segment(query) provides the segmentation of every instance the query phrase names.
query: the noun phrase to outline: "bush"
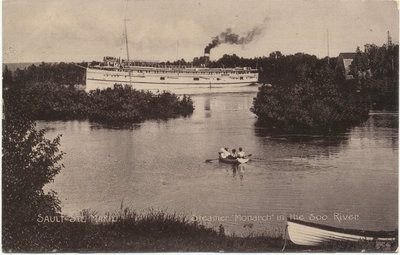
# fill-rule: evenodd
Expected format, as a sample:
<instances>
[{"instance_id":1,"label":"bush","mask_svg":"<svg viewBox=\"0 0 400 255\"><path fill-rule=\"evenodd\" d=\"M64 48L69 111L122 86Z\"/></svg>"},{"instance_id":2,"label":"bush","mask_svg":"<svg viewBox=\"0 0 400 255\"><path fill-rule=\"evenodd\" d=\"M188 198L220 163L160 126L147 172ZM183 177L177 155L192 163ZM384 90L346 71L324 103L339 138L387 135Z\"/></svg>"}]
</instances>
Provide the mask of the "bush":
<instances>
[{"instance_id":1,"label":"bush","mask_svg":"<svg viewBox=\"0 0 400 255\"><path fill-rule=\"evenodd\" d=\"M346 128L364 121L368 118L369 109L367 99L368 97L353 84L344 82L337 82L323 74L312 78L306 78L299 80L293 84L282 82L276 84L272 87L262 86L254 99L251 111L256 114L261 125L268 127L277 131L292 132L302 131L311 132L327 132Z\"/></svg>"},{"instance_id":2,"label":"bush","mask_svg":"<svg viewBox=\"0 0 400 255\"><path fill-rule=\"evenodd\" d=\"M148 119L164 119L181 116L186 116L192 113L194 109L193 102L190 97L185 96L181 99L177 96L168 92L164 92L160 94L135 90L130 88L118 88L92 91L88 93L74 89L72 86L67 86L55 85L46 83L29 85L12 89L21 105L25 104L25 110L36 120L57 120L88 119L96 122L116 125L142 122Z\"/></svg>"},{"instance_id":3,"label":"bush","mask_svg":"<svg viewBox=\"0 0 400 255\"><path fill-rule=\"evenodd\" d=\"M91 91L88 96L90 101L89 106L88 118L93 121L112 124L127 123L135 123L143 121L147 119L165 119L179 116L180 115L186 116L192 113L194 109L192 100L188 97L185 96L181 99L174 94L168 92L164 92L156 95L150 92L146 92L136 90L129 88L119 88Z\"/></svg>"}]
</instances>

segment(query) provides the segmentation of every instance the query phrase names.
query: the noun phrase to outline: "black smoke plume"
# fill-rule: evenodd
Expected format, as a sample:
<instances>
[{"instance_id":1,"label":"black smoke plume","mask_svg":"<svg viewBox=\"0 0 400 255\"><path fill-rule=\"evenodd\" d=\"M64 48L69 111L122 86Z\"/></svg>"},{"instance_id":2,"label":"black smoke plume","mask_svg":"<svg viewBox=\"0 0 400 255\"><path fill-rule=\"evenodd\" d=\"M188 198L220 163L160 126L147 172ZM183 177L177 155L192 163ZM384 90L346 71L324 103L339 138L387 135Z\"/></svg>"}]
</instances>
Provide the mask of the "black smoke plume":
<instances>
[{"instance_id":1,"label":"black smoke plume","mask_svg":"<svg viewBox=\"0 0 400 255\"><path fill-rule=\"evenodd\" d=\"M269 18L265 18L262 24L257 26L253 27L253 29L247 32L245 36L240 36L238 35L239 34L233 33L231 28L227 28L225 31L214 37L213 36L212 42L207 45L204 51L206 53L210 53L211 49L216 47L221 44L225 43L229 44L244 45L249 43L255 39L255 38L263 33L266 28L266 24Z\"/></svg>"}]
</instances>

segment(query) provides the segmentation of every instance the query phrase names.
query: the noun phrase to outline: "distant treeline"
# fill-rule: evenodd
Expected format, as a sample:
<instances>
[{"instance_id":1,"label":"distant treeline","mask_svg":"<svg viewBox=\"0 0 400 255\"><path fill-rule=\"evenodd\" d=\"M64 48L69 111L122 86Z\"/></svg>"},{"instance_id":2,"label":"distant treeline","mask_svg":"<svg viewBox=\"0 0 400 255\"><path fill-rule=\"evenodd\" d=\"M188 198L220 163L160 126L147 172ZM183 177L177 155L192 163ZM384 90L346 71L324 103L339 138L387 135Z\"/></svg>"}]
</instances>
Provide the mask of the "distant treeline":
<instances>
[{"instance_id":1,"label":"distant treeline","mask_svg":"<svg viewBox=\"0 0 400 255\"><path fill-rule=\"evenodd\" d=\"M42 63L38 65L33 64L23 69L17 68L13 73L6 65L3 70L3 83L4 87L8 87L14 85L23 85L37 83L50 83L58 85L64 85L85 84L86 75L86 71L83 67L87 67L89 63L85 62L77 64L60 62L62 63Z\"/></svg>"},{"instance_id":2,"label":"distant treeline","mask_svg":"<svg viewBox=\"0 0 400 255\"><path fill-rule=\"evenodd\" d=\"M59 120L88 119L96 122L120 126L125 124L141 122L148 119L164 119L189 115L194 111L193 102L190 97L184 96L180 98L174 94L166 92L155 94L148 92L134 90L129 87L123 88L124 87L102 90L95 90L88 93L74 89L72 86L62 86L46 83L20 87L12 87L4 91L4 108L6 112L9 107L13 107L17 106L24 110L26 116L35 120Z\"/></svg>"},{"instance_id":3,"label":"distant treeline","mask_svg":"<svg viewBox=\"0 0 400 255\"><path fill-rule=\"evenodd\" d=\"M267 56L252 58L245 58L234 55L224 55L219 59L215 61L208 61L207 66L212 68L217 67L231 68L238 67L251 67L259 70L259 81L265 83L272 83L277 80L295 81L298 77L303 77L313 71L328 68L335 71L339 76L344 76L343 71L337 68L338 57L324 58L320 59L315 56L304 53L299 53L288 55L284 55L279 51L274 51ZM6 84L17 84L37 82L47 82L66 85L75 84L85 84L85 67L96 64L100 64L100 62L92 61L93 62L69 63L42 63L38 65L32 65L26 68L17 70L12 72L5 66L3 73L4 80ZM364 71L371 70L374 79L398 78L398 44L392 44L380 46L373 44L366 44L364 53L358 47L356 51L356 56L351 67L351 74L357 77L359 71ZM196 57L192 62L188 62L183 59L171 62L170 61L158 63L160 65L201 66L202 62Z\"/></svg>"}]
</instances>

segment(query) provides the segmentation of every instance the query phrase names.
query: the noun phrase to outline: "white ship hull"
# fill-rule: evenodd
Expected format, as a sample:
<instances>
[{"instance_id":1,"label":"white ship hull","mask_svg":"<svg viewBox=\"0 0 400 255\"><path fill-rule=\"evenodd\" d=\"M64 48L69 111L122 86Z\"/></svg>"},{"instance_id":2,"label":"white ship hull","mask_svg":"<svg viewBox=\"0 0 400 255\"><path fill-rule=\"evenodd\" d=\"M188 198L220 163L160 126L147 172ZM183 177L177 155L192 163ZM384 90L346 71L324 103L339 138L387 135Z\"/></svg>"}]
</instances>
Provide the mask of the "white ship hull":
<instances>
[{"instance_id":1,"label":"white ship hull","mask_svg":"<svg viewBox=\"0 0 400 255\"><path fill-rule=\"evenodd\" d=\"M258 82L258 74L253 72L239 70L235 72L231 69L229 72L222 69L212 72L207 72L211 70L185 69L178 70L164 69L146 69L144 68L136 70L108 70L92 68L86 68L86 91L100 89L113 88L115 84L126 85L130 86L134 89L156 91L172 91L176 89L187 88L215 88L238 87L253 84Z\"/></svg>"}]
</instances>

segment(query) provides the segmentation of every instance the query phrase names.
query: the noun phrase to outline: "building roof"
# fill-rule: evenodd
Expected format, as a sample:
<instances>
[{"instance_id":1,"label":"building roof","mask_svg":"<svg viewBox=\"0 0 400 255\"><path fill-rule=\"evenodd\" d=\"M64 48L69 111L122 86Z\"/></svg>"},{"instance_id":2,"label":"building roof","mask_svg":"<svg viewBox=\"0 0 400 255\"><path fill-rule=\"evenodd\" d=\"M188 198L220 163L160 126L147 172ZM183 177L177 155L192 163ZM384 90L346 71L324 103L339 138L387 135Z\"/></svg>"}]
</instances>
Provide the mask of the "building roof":
<instances>
[{"instance_id":1,"label":"building roof","mask_svg":"<svg viewBox=\"0 0 400 255\"><path fill-rule=\"evenodd\" d=\"M356 53L351 52L347 52L345 53L340 53L339 56L341 56L345 59L354 59L356 55Z\"/></svg>"}]
</instances>

